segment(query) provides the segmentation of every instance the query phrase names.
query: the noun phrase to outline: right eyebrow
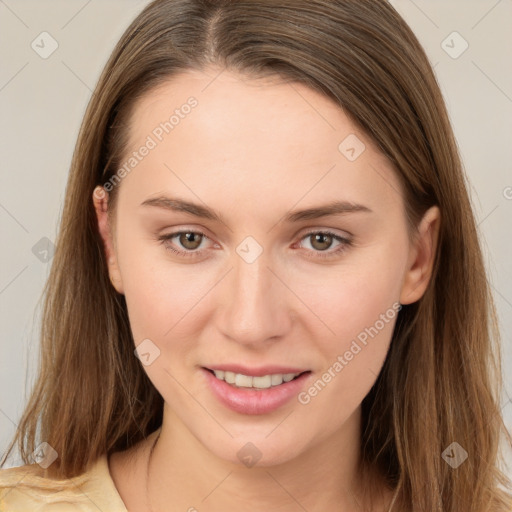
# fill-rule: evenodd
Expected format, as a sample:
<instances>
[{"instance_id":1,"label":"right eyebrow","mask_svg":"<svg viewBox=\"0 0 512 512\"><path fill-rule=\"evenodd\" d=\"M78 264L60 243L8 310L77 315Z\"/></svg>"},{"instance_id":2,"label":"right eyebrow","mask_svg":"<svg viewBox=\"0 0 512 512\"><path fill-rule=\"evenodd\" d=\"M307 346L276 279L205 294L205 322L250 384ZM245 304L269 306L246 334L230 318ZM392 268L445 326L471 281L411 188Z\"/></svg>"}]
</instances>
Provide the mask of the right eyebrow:
<instances>
[{"instance_id":1,"label":"right eyebrow","mask_svg":"<svg viewBox=\"0 0 512 512\"><path fill-rule=\"evenodd\" d=\"M161 196L148 199L141 203L141 206L151 206L166 209L171 211L184 212L198 217L220 222L223 222L222 216L213 210L205 206L180 199Z\"/></svg>"}]
</instances>

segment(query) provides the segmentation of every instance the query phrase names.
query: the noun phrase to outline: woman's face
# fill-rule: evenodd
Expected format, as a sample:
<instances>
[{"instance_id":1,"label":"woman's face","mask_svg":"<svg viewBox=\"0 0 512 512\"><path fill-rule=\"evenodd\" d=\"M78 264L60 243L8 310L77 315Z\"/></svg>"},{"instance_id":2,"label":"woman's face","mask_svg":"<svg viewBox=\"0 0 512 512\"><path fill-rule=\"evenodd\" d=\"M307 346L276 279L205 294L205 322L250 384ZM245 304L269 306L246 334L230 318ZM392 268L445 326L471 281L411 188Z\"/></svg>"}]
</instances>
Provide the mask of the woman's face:
<instances>
[{"instance_id":1,"label":"woman's face","mask_svg":"<svg viewBox=\"0 0 512 512\"><path fill-rule=\"evenodd\" d=\"M141 99L133 112L130 127L130 150L119 187L112 241L103 221L100 225L110 257L110 272L117 290L125 295L133 336L147 374L166 402L165 414L222 459L240 463L244 456L261 457L259 464L274 464L291 459L346 430L357 428L361 402L374 383L386 358L399 306L416 301L426 289L429 262L408 240L401 186L390 165L373 144L332 101L302 85L254 79L217 71L183 73ZM104 220L99 198L94 198L99 217ZM289 383L284 374L303 374Z\"/></svg>"}]
</instances>

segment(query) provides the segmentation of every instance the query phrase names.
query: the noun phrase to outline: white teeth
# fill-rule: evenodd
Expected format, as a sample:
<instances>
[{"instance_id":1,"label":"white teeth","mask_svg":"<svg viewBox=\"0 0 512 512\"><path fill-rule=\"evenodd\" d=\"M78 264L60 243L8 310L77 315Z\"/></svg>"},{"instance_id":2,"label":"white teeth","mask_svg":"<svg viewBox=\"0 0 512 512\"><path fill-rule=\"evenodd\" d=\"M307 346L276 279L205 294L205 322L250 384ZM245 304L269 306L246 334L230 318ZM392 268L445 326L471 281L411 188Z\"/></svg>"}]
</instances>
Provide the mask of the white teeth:
<instances>
[{"instance_id":1,"label":"white teeth","mask_svg":"<svg viewBox=\"0 0 512 512\"><path fill-rule=\"evenodd\" d=\"M270 388L272 383L271 384L272 377L271 375L267 375L265 376L253 377L252 380L252 386L256 388L263 389Z\"/></svg>"},{"instance_id":2,"label":"white teeth","mask_svg":"<svg viewBox=\"0 0 512 512\"><path fill-rule=\"evenodd\" d=\"M236 374L235 381L235 385L239 387L252 387L252 377L241 374Z\"/></svg>"},{"instance_id":3,"label":"white teeth","mask_svg":"<svg viewBox=\"0 0 512 512\"><path fill-rule=\"evenodd\" d=\"M292 380L301 373L275 374L271 374L263 376L253 377L228 371L214 370L214 373L217 378L235 386L240 387L260 389L267 389L271 387L280 385L284 382L288 382Z\"/></svg>"},{"instance_id":4,"label":"white teeth","mask_svg":"<svg viewBox=\"0 0 512 512\"><path fill-rule=\"evenodd\" d=\"M279 385L283 382L283 378L282 374L275 374L271 375L271 384L272 386Z\"/></svg>"},{"instance_id":5,"label":"white teeth","mask_svg":"<svg viewBox=\"0 0 512 512\"><path fill-rule=\"evenodd\" d=\"M227 383L231 384L235 384L235 373L227 371L226 371L224 375L224 379Z\"/></svg>"}]
</instances>

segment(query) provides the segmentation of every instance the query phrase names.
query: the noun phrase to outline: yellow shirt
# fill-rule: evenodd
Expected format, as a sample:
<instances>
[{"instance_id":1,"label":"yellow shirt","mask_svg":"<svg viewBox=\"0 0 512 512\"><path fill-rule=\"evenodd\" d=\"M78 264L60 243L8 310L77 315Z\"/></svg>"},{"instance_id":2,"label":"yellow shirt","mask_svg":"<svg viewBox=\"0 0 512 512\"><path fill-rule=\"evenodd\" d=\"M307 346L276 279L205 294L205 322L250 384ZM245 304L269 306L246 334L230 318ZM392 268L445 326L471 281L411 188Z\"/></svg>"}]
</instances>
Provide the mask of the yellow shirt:
<instances>
[{"instance_id":1,"label":"yellow shirt","mask_svg":"<svg viewBox=\"0 0 512 512\"><path fill-rule=\"evenodd\" d=\"M67 480L51 480L43 477L44 471L38 463L0 470L0 512L128 512L115 486L109 471L107 456L105 453L91 466L89 470L78 476Z\"/></svg>"}]
</instances>

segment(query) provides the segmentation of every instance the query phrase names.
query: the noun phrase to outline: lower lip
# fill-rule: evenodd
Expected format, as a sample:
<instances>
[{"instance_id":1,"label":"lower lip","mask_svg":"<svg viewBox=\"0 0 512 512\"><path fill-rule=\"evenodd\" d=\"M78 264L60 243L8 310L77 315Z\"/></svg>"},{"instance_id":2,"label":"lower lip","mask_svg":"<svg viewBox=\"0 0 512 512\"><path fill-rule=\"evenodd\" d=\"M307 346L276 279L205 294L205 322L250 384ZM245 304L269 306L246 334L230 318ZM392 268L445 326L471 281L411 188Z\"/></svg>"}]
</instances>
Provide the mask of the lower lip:
<instances>
[{"instance_id":1,"label":"lower lip","mask_svg":"<svg viewBox=\"0 0 512 512\"><path fill-rule=\"evenodd\" d=\"M259 390L252 388L235 387L222 380L218 379L208 370L202 368L211 390L222 404L234 411L242 414L255 415L269 413L277 409L299 394L311 372L304 373L297 378L291 381L282 383L281 385Z\"/></svg>"}]
</instances>

